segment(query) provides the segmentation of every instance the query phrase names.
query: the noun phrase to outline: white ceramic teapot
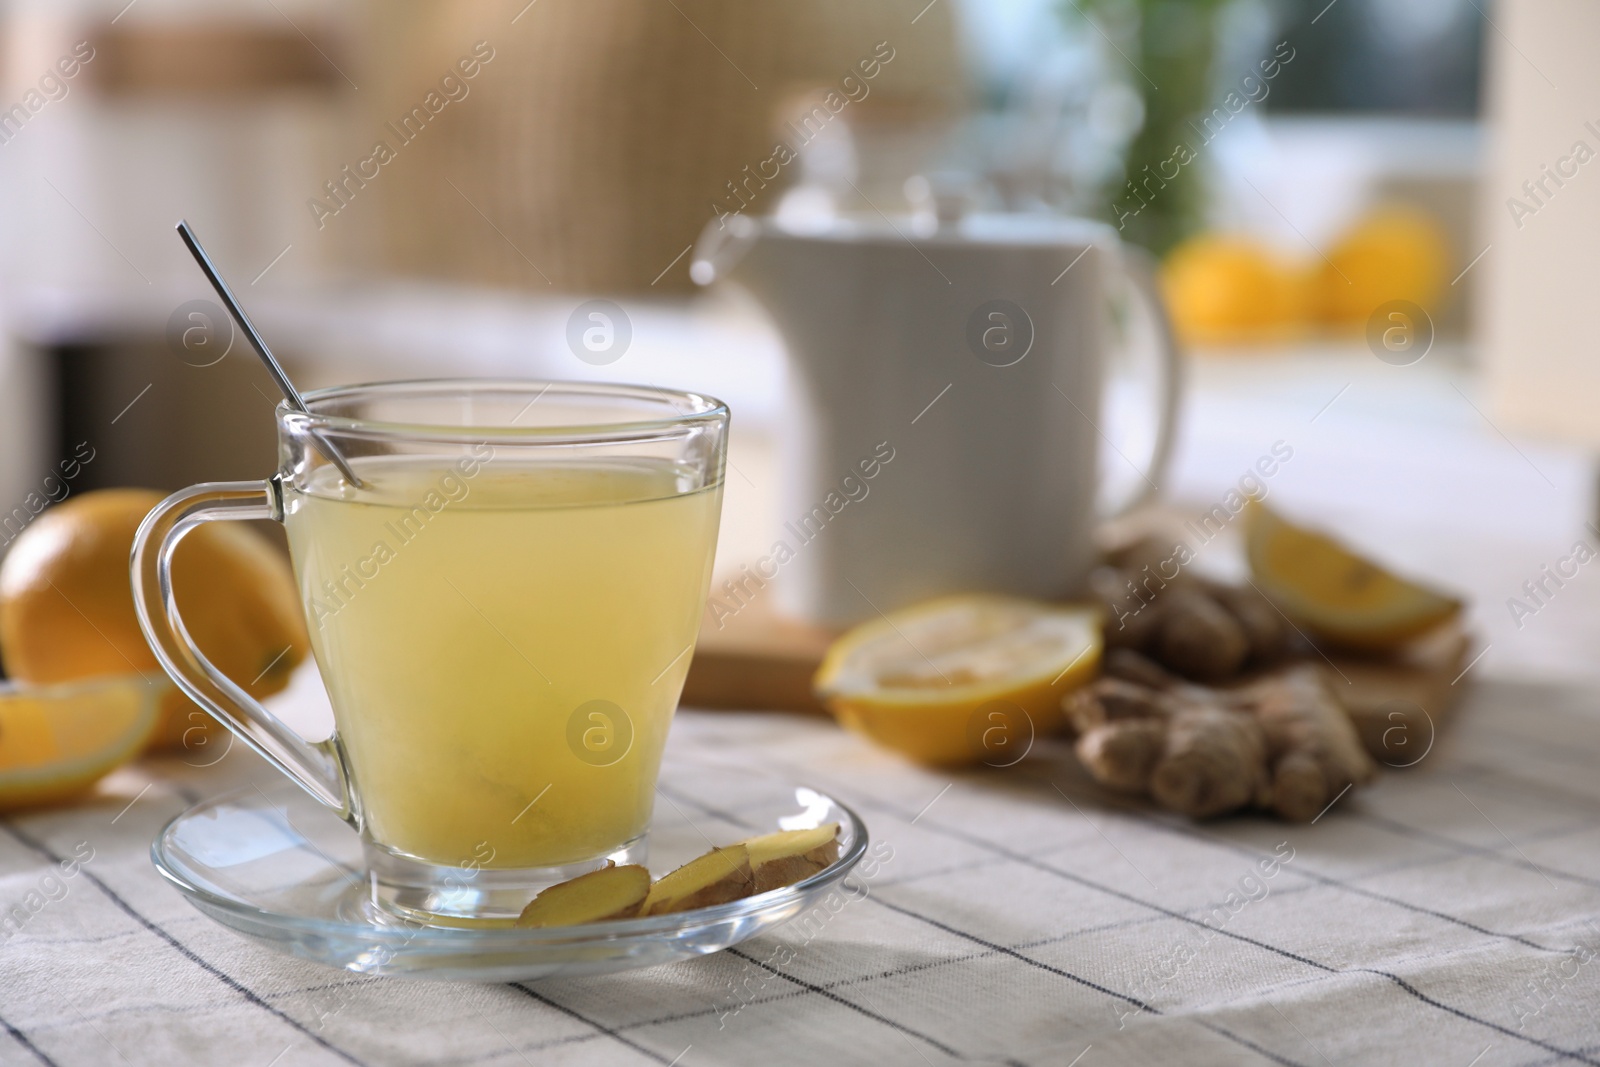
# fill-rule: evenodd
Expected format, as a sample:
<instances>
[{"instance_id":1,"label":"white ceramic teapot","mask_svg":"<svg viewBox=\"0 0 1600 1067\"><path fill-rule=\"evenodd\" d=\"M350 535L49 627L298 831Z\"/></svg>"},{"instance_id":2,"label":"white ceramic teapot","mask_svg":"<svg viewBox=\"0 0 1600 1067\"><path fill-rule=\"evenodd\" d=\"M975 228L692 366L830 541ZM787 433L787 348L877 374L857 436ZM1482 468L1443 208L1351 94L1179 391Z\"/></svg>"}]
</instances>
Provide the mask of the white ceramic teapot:
<instances>
[{"instance_id":1,"label":"white ceramic teapot","mask_svg":"<svg viewBox=\"0 0 1600 1067\"><path fill-rule=\"evenodd\" d=\"M1159 483L1168 458L1178 388L1176 352L1149 271L1107 226L1090 221L1038 215L974 215L942 222L840 217L800 232L777 219L734 215L710 222L699 240L691 273L702 285L726 278L747 289L775 320L789 353L788 407L781 439L783 538L759 570L775 582L778 609L786 615L828 624L849 624L930 596L984 590L1049 599L1077 594L1094 560L1093 527L1108 509L1097 502L1099 451L1109 444L1099 428L1104 369L1112 344L1111 297L1131 290L1147 302L1158 328L1164 372L1154 392L1160 420L1143 477L1141 499Z\"/></svg>"}]
</instances>

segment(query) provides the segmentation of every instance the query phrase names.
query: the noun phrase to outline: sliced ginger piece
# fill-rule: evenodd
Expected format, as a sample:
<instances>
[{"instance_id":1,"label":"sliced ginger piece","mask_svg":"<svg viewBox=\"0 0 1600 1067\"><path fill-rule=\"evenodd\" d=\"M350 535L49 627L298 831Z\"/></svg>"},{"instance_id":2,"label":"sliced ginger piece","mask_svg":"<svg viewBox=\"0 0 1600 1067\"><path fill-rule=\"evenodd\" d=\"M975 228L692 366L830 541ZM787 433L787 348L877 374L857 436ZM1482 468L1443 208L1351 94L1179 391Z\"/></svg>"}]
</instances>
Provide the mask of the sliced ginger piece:
<instances>
[{"instance_id":1,"label":"sliced ginger piece","mask_svg":"<svg viewBox=\"0 0 1600 1067\"><path fill-rule=\"evenodd\" d=\"M641 865L615 866L608 861L608 866L546 888L529 903L515 923L517 927L532 928L563 927L612 920L633 918L640 915L651 887L649 871Z\"/></svg>"},{"instance_id":2,"label":"sliced ginger piece","mask_svg":"<svg viewBox=\"0 0 1600 1067\"><path fill-rule=\"evenodd\" d=\"M776 832L748 839L741 843L747 851L754 882L754 893L761 893L791 885L824 869L836 861L839 853L838 833L840 824L834 822L814 828Z\"/></svg>"},{"instance_id":3,"label":"sliced ginger piece","mask_svg":"<svg viewBox=\"0 0 1600 1067\"><path fill-rule=\"evenodd\" d=\"M755 888L749 853L744 843L715 848L664 876L651 886L642 913L648 915L674 913L722 904L751 895Z\"/></svg>"}]
</instances>

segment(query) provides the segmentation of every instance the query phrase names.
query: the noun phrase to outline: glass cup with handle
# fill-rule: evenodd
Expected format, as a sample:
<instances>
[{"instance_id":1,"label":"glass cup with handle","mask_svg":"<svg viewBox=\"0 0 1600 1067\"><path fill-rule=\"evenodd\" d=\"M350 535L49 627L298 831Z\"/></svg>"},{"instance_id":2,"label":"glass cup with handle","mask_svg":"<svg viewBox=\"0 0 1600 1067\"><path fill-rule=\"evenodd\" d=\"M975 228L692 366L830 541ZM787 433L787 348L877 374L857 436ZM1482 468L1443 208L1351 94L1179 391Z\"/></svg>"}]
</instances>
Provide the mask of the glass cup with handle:
<instances>
[{"instance_id":1,"label":"glass cup with handle","mask_svg":"<svg viewBox=\"0 0 1600 1067\"><path fill-rule=\"evenodd\" d=\"M373 903L388 913L433 922L503 921L515 917L537 889L604 863L642 860L662 748L687 671L706 598L719 523L729 412L720 400L633 385L447 379L342 387L307 395L308 411L277 408L280 467L265 481L202 484L171 495L147 516L136 535L131 576L141 627L167 673L200 705L363 835ZM211 665L190 640L172 595L170 561L180 538L203 522L268 518L284 524L317 664L333 707L336 732L325 742L307 742ZM362 484L355 488L327 456L341 454Z\"/></svg>"}]
</instances>

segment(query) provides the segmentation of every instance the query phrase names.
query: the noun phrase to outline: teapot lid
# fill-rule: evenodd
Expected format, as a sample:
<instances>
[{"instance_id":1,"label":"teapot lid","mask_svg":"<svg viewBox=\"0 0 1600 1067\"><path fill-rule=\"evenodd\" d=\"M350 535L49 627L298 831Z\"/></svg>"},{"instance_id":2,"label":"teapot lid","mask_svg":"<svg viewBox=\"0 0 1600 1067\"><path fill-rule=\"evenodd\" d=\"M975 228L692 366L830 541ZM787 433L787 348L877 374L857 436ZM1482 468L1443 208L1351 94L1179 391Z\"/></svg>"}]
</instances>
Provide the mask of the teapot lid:
<instances>
[{"instance_id":1,"label":"teapot lid","mask_svg":"<svg viewBox=\"0 0 1600 1067\"><path fill-rule=\"evenodd\" d=\"M799 247L849 246L860 249L925 248L975 253L1058 249L1068 254L1093 247L1114 250L1119 246L1117 231L1105 222L1045 213L987 213L979 212L941 223L930 214L891 216L879 213L808 214L802 217L779 215L754 217L741 214L726 214L708 223L694 249L689 274L698 285L709 285L727 273L754 245L770 242L793 249Z\"/></svg>"},{"instance_id":2,"label":"teapot lid","mask_svg":"<svg viewBox=\"0 0 1600 1067\"><path fill-rule=\"evenodd\" d=\"M912 241L944 246L955 245L1001 248L1026 247L1082 248L1091 245L1114 246L1118 241L1116 230L1106 223L1091 219L1039 212L977 212L942 222L928 214L843 213L797 217L780 215L754 217L735 213L723 219L735 239L774 238L803 241L873 244Z\"/></svg>"}]
</instances>

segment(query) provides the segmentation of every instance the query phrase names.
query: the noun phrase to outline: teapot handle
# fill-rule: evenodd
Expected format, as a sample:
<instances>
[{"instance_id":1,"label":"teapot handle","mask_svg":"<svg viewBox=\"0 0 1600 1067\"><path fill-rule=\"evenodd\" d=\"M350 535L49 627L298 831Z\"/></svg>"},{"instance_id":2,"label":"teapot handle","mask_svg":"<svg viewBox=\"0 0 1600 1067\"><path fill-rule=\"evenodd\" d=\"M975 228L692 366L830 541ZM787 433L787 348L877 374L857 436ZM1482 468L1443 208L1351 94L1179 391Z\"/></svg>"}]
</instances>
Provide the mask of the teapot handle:
<instances>
[{"instance_id":1,"label":"teapot handle","mask_svg":"<svg viewBox=\"0 0 1600 1067\"><path fill-rule=\"evenodd\" d=\"M1107 507L1103 500L1099 509L1102 519L1117 518L1159 497L1170 464L1175 438L1176 415L1182 392L1183 376L1181 352L1156 279L1156 265L1153 257L1143 249L1123 244L1117 251L1122 276L1128 284L1128 290L1144 304L1149 318L1155 329L1161 376L1157 397L1158 425L1149 461L1140 473L1140 483L1128 499L1119 505Z\"/></svg>"}]
</instances>

